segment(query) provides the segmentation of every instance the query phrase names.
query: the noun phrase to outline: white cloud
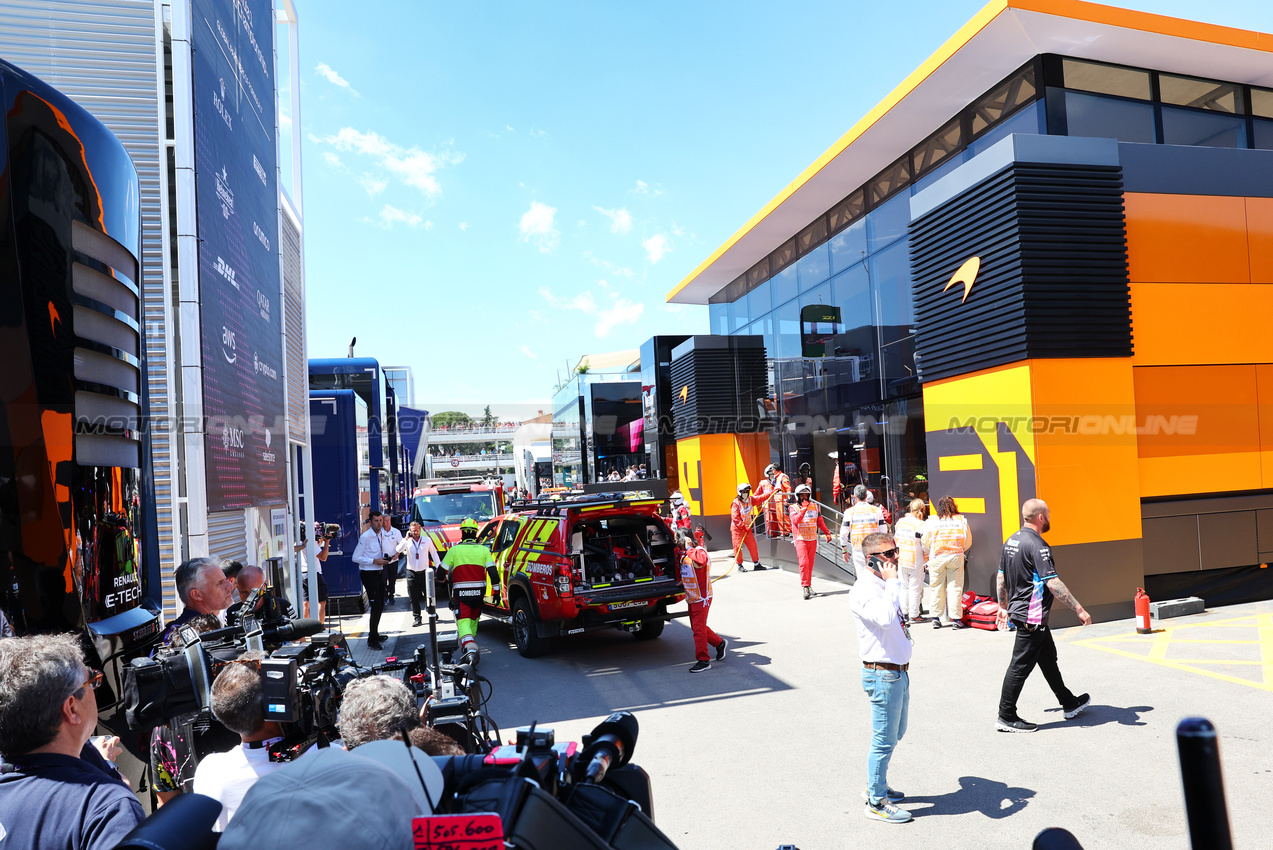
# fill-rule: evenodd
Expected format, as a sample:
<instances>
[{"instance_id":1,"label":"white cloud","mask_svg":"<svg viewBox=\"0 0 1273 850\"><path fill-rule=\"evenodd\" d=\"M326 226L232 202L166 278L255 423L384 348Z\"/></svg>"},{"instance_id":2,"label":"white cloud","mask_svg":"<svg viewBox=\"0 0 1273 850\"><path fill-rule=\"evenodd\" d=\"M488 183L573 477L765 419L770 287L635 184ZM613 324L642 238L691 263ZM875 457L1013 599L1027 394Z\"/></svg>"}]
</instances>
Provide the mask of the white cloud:
<instances>
[{"instance_id":1,"label":"white cloud","mask_svg":"<svg viewBox=\"0 0 1273 850\"><path fill-rule=\"evenodd\" d=\"M423 226L427 229L432 226L431 222L426 222L420 215L408 212L386 204L379 213L379 222L363 219L389 230L397 223L402 223L412 227L418 227Z\"/></svg>"},{"instance_id":2,"label":"white cloud","mask_svg":"<svg viewBox=\"0 0 1273 850\"><path fill-rule=\"evenodd\" d=\"M637 180L635 189L634 191L638 194L648 194L649 190L648 184L645 181Z\"/></svg>"},{"instance_id":3,"label":"white cloud","mask_svg":"<svg viewBox=\"0 0 1273 850\"><path fill-rule=\"evenodd\" d=\"M528 133L533 137L542 137L547 135L546 131L540 129L532 128Z\"/></svg>"},{"instance_id":4,"label":"white cloud","mask_svg":"<svg viewBox=\"0 0 1273 850\"><path fill-rule=\"evenodd\" d=\"M594 334L600 338L607 337L616 326L635 324L644 313L645 305L618 296L605 281L598 281L609 300L601 305L591 291L585 291L571 298L563 298L555 295L546 287L542 287L538 290L539 294L549 305L558 310L577 310L595 319Z\"/></svg>"},{"instance_id":5,"label":"white cloud","mask_svg":"<svg viewBox=\"0 0 1273 850\"><path fill-rule=\"evenodd\" d=\"M506 125L505 127L506 131L510 132L514 132L514 128L510 125Z\"/></svg>"},{"instance_id":6,"label":"white cloud","mask_svg":"<svg viewBox=\"0 0 1273 850\"><path fill-rule=\"evenodd\" d=\"M340 168L344 166L338 155L330 151L324 151L323 154L324 161L330 166L336 168Z\"/></svg>"},{"instance_id":7,"label":"white cloud","mask_svg":"<svg viewBox=\"0 0 1273 850\"><path fill-rule=\"evenodd\" d=\"M595 210L610 220L610 232L616 234L625 235L631 231L633 222L631 214L624 208L620 208L616 210L608 210L594 205Z\"/></svg>"},{"instance_id":8,"label":"white cloud","mask_svg":"<svg viewBox=\"0 0 1273 850\"><path fill-rule=\"evenodd\" d=\"M425 220L423 224L424 229L431 230L434 226L432 220Z\"/></svg>"},{"instance_id":9,"label":"white cloud","mask_svg":"<svg viewBox=\"0 0 1273 850\"><path fill-rule=\"evenodd\" d=\"M619 265L606 260L599 259L589 253L586 253L590 262L595 266L606 270L609 274L622 277L629 280L635 278L635 273L631 268Z\"/></svg>"},{"instance_id":10,"label":"white cloud","mask_svg":"<svg viewBox=\"0 0 1273 850\"><path fill-rule=\"evenodd\" d=\"M461 222L457 225L461 231L467 231L468 227L469 226L467 222Z\"/></svg>"},{"instance_id":11,"label":"white cloud","mask_svg":"<svg viewBox=\"0 0 1273 850\"><path fill-rule=\"evenodd\" d=\"M534 243L541 253L551 253L559 246L560 234L555 225L556 208L549 206L538 201L532 201L527 212L522 215L518 226L521 241Z\"/></svg>"},{"instance_id":12,"label":"white cloud","mask_svg":"<svg viewBox=\"0 0 1273 850\"><path fill-rule=\"evenodd\" d=\"M383 178L376 177L370 174L364 174L359 179L360 185L367 191L368 195L372 197L384 191L388 185L388 180Z\"/></svg>"},{"instance_id":13,"label":"white cloud","mask_svg":"<svg viewBox=\"0 0 1273 850\"><path fill-rule=\"evenodd\" d=\"M439 169L463 162L464 156L450 151L432 153L426 152L415 146L405 148L390 141L373 131L361 132L350 127L344 127L335 135L315 139L321 143L330 144L338 150L352 151L371 157L377 161L381 167L407 185L420 190L431 199L441 193L441 186L435 174Z\"/></svg>"},{"instance_id":14,"label":"white cloud","mask_svg":"<svg viewBox=\"0 0 1273 850\"><path fill-rule=\"evenodd\" d=\"M337 86L348 90L358 96L358 91L353 89L350 83L342 77L333 69L325 63L319 62L314 69L331 83Z\"/></svg>"},{"instance_id":15,"label":"white cloud","mask_svg":"<svg viewBox=\"0 0 1273 850\"><path fill-rule=\"evenodd\" d=\"M538 359L538 355L533 352L527 344L522 344L519 348L522 354L529 358L534 359Z\"/></svg>"},{"instance_id":16,"label":"white cloud","mask_svg":"<svg viewBox=\"0 0 1273 850\"><path fill-rule=\"evenodd\" d=\"M664 255L672 250L670 243L664 235L657 233L648 239L642 241L642 245L646 252L648 259L652 264L656 264Z\"/></svg>"}]
</instances>

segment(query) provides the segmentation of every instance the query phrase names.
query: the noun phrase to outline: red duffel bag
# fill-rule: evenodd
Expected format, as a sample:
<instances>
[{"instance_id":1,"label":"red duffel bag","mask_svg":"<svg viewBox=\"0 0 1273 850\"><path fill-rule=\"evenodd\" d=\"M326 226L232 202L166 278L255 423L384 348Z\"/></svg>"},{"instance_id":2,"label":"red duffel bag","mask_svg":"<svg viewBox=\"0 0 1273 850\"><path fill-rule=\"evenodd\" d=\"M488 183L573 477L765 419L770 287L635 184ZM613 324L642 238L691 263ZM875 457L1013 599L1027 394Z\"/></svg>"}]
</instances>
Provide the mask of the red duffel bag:
<instances>
[{"instance_id":1,"label":"red duffel bag","mask_svg":"<svg viewBox=\"0 0 1273 850\"><path fill-rule=\"evenodd\" d=\"M997 630L997 622L999 611L999 604L992 600L987 600L978 603L965 610L964 622L970 627L988 630Z\"/></svg>"}]
</instances>

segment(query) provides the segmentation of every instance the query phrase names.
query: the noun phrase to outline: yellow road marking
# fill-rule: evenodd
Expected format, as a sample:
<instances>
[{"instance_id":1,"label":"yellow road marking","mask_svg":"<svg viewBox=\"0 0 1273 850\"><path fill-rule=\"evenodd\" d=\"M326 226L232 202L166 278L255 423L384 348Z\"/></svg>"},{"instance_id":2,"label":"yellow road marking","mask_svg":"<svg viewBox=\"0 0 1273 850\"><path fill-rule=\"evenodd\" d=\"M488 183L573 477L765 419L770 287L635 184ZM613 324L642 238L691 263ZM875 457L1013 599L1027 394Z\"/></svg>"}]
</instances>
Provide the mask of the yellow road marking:
<instances>
[{"instance_id":1,"label":"yellow road marking","mask_svg":"<svg viewBox=\"0 0 1273 850\"><path fill-rule=\"evenodd\" d=\"M1216 621L1191 623L1178 626L1167 626L1154 634L1152 642L1148 642L1148 652L1133 652L1112 645L1124 646L1133 642L1144 645L1146 636L1127 634L1077 640L1073 643L1140 661L1146 661L1173 669L1197 674L1265 690L1273 691L1273 614L1259 614ZM1258 647L1258 658L1222 660L1216 659L1195 659L1173 660L1166 657L1172 642L1184 644L1213 645L1248 645ZM1256 629L1258 640L1214 639L1178 637L1179 633L1194 629L1212 627ZM1261 681L1229 675L1199 665L1257 666L1261 668Z\"/></svg>"}]
</instances>

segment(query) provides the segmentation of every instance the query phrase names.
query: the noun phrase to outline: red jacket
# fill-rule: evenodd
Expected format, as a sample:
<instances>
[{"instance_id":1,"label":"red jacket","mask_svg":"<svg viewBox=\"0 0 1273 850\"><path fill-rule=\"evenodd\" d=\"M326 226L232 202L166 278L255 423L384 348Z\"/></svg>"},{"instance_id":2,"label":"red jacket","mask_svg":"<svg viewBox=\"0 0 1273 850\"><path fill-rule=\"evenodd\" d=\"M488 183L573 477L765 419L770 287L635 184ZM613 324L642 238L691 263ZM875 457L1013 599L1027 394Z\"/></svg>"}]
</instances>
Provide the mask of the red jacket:
<instances>
[{"instance_id":1,"label":"red jacket","mask_svg":"<svg viewBox=\"0 0 1273 850\"><path fill-rule=\"evenodd\" d=\"M731 529L744 533L751 527L754 516L752 510L752 506L763 504L766 499L764 495L750 497L750 504L746 507L736 498L731 503Z\"/></svg>"}]
</instances>

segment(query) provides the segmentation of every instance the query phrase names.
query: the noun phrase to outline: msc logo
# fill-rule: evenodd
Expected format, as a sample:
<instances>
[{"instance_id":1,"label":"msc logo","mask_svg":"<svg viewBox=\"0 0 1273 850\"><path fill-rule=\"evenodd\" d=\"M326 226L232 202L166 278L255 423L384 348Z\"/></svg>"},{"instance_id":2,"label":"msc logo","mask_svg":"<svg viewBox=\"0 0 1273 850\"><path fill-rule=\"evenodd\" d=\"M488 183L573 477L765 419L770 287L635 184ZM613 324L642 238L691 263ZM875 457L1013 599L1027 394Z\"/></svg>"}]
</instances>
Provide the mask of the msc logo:
<instances>
[{"instance_id":1,"label":"msc logo","mask_svg":"<svg viewBox=\"0 0 1273 850\"><path fill-rule=\"evenodd\" d=\"M955 273L942 291L946 291L958 283L962 283L964 287L964 295L960 303L965 302L971 290L979 270L981 262L980 257L974 256L965 261Z\"/></svg>"}]
</instances>

